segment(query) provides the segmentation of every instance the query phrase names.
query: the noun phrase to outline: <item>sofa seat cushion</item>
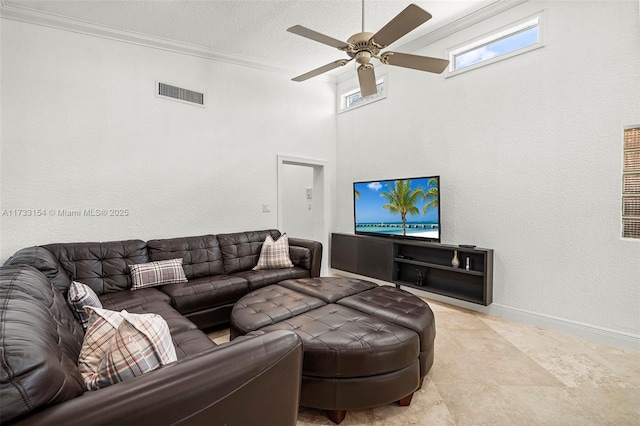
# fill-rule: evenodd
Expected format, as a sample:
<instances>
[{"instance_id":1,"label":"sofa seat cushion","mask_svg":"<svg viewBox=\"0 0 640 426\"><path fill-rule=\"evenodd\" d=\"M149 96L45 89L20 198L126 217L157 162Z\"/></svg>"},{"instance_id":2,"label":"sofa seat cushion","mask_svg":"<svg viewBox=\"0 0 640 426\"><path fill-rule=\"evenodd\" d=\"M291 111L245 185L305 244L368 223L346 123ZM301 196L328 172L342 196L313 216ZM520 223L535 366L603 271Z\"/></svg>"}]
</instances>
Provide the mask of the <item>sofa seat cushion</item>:
<instances>
[{"instance_id":1,"label":"sofa seat cushion","mask_svg":"<svg viewBox=\"0 0 640 426\"><path fill-rule=\"evenodd\" d=\"M179 332L172 335L172 338L176 354L178 361L187 357L196 355L206 350L208 350L217 346L205 333L198 329L193 329Z\"/></svg>"},{"instance_id":2,"label":"sofa seat cushion","mask_svg":"<svg viewBox=\"0 0 640 426\"><path fill-rule=\"evenodd\" d=\"M170 297L158 289L156 288L146 288L134 291L127 290L103 294L99 296L99 297L104 309L120 311L124 309L128 310L129 307L157 301L162 302L166 304L170 304Z\"/></svg>"},{"instance_id":3,"label":"sofa seat cushion","mask_svg":"<svg viewBox=\"0 0 640 426\"><path fill-rule=\"evenodd\" d=\"M250 290L258 289L270 285L279 283L280 281L293 279L306 278L310 277L309 270L298 267L293 267L291 268L283 269L261 270L251 270L238 272L232 275L239 277L241 277L249 282Z\"/></svg>"},{"instance_id":4,"label":"sofa seat cushion","mask_svg":"<svg viewBox=\"0 0 640 426\"><path fill-rule=\"evenodd\" d=\"M130 307L126 309L127 312L137 314L155 314L159 315L167 322L170 331L172 335L185 331L197 329L196 325L177 311L170 305L168 303L155 301Z\"/></svg>"},{"instance_id":5,"label":"sofa seat cushion","mask_svg":"<svg viewBox=\"0 0 640 426\"><path fill-rule=\"evenodd\" d=\"M170 297L172 305L182 314L187 314L193 312L233 303L249 292L249 286L246 280L238 276L219 275L215 276L194 279L184 283L166 285L161 288L161 291Z\"/></svg>"}]
</instances>

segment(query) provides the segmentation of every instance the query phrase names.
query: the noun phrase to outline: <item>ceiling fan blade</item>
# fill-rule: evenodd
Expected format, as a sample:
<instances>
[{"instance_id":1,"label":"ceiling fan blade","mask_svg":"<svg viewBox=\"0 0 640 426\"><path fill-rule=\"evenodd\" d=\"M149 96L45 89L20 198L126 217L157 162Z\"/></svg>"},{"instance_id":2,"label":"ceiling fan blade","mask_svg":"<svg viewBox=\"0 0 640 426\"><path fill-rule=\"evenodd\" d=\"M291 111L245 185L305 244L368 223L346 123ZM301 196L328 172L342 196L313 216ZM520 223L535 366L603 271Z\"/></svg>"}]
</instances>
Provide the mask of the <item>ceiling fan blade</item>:
<instances>
[{"instance_id":1,"label":"ceiling fan blade","mask_svg":"<svg viewBox=\"0 0 640 426\"><path fill-rule=\"evenodd\" d=\"M300 25L296 25L287 29L287 31L318 42L340 49L349 49L349 44L345 42L339 40L325 35L315 31L307 28Z\"/></svg>"},{"instance_id":2,"label":"ceiling fan blade","mask_svg":"<svg viewBox=\"0 0 640 426\"><path fill-rule=\"evenodd\" d=\"M359 66L357 70L361 94L363 97L373 95L377 93L377 89L374 68L371 64L364 64Z\"/></svg>"},{"instance_id":3,"label":"ceiling fan blade","mask_svg":"<svg viewBox=\"0 0 640 426\"><path fill-rule=\"evenodd\" d=\"M291 80L298 82L304 81L311 78L326 72L344 65L350 61L346 59L342 59L330 63L323 66L301 75L294 78Z\"/></svg>"},{"instance_id":4,"label":"ceiling fan blade","mask_svg":"<svg viewBox=\"0 0 640 426\"><path fill-rule=\"evenodd\" d=\"M441 73L446 69L449 64L448 60L409 54L393 52L384 52L379 59L386 64L435 73Z\"/></svg>"},{"instance_id":5,"label":"ceiling fan blade","mask_svg":"<svg viewBox=\"0 0 640 426\"><path fill-rule=\"evenodd\" d=\"M388 46L403 36L432 18L431 14L414 4L411 4L390 21L381 29L370 38L382 48Z\"/></svg>"}]
</instances>

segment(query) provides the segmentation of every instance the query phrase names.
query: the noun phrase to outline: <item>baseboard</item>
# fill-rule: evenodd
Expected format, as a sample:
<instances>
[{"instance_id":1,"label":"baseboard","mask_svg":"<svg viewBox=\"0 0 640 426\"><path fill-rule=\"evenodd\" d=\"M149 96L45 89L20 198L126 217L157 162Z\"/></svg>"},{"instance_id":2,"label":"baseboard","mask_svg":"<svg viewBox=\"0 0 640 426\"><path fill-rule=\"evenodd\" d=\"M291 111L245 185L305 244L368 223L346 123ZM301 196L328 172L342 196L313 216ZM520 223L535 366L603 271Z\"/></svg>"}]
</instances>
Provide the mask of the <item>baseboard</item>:
<instances>
[{"instance_id":1,"label":"baseboard","mask_svg":"<svg viewBox=\"0 0 640 426\"><path fill-rule=\"evenodd\" d=\"M420 296L467 309L516 321L537 326L605 344L640 352L640 336L609 329L579 322L537 313L496 303L486 306L476 304L407 287L403 287L403 289ZM336 274L369 280L382 285L391 285L390 283L336 270L333 270Z\"/></svg>"}]
</instances>

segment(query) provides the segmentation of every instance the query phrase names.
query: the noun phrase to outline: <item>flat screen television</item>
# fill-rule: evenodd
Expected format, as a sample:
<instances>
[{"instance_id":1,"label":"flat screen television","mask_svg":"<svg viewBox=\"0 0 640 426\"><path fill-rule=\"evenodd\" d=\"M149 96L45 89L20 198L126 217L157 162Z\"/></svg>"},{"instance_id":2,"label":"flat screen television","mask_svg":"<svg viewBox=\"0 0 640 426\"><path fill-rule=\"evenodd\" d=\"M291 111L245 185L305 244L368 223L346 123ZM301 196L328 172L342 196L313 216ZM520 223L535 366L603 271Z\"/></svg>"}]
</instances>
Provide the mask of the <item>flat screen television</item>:
<instances>
[{"instance_id":1,"label":"flat screen television","mask_svg":"<svg viewBox=\"0 0 640 426\"><path fill-rule=\"evenodd\" d=\"M355 234L414 239L418 239L433 242L440 242L441 237L439 176L430 176L426 177L356 182L353 185L354 207L354 226Z\"/></svg>"}]
</instances>

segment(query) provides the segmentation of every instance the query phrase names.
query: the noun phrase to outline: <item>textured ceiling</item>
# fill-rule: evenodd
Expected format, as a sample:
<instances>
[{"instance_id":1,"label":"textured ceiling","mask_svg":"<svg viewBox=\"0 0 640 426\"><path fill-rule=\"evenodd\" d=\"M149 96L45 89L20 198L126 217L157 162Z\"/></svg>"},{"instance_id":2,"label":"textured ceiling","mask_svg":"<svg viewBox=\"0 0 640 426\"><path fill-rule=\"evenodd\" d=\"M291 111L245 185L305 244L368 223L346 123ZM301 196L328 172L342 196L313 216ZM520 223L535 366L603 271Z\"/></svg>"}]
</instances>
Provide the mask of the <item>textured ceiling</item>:
<instances>
[{"instance_id":1,"label":"textured ceiling","mask_svg":"<svg viewBox=\"0 0 640 426\"><path fill-rule=\"evenodd\" d=\"M149 0L143 1L119 0L38 1L4 0L3 7L59 16L106 27L196 46L220 53L238 55L245 58L290 70L295 75L347 56L333 48L287 32L288 27L298 24L338 39L345 40L362 29L362 2L358 0L304 0L292 1L280 0L192 1L188 0L174 1ZM433 15L432 19L390 46L395 50L399 47L497 0L426 0L413 2ZM366 0L365 5L365 31L375 32L412 2L396 0Z\"/></svg>"}]
</instances>

